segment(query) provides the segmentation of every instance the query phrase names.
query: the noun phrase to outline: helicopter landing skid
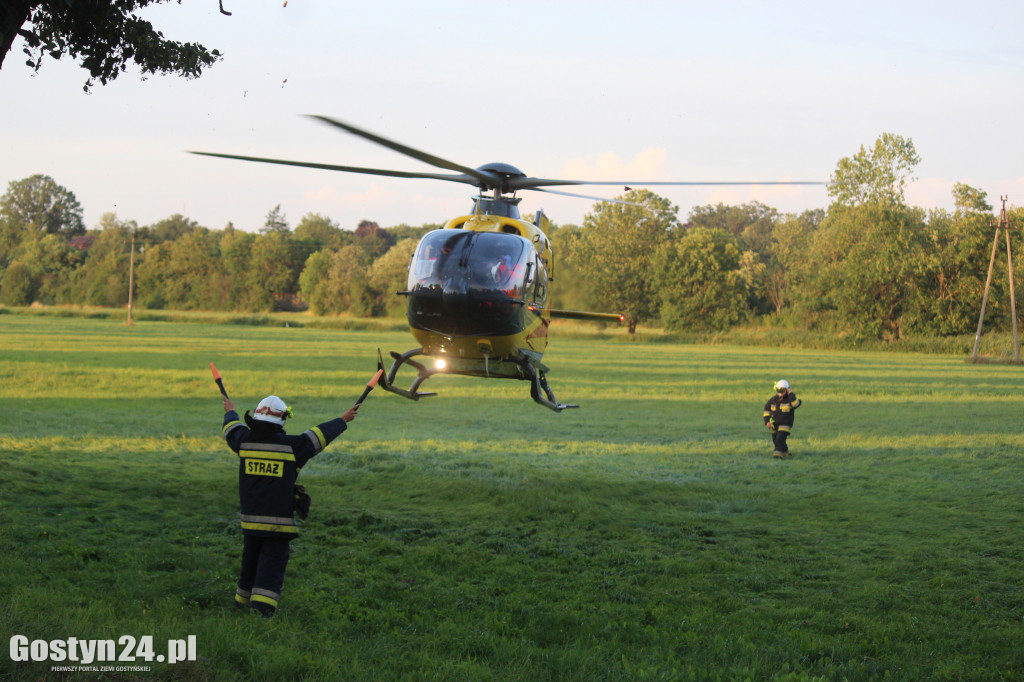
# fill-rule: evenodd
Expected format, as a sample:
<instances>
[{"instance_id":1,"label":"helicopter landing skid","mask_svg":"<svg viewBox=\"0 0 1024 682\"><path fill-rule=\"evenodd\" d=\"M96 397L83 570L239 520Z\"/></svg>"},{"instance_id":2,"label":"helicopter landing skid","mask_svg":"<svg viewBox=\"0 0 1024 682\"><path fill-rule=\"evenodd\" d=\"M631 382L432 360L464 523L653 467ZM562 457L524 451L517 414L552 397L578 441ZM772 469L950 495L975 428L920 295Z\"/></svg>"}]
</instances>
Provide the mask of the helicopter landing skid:
<instances>
[{"instance_id":1,"label":"helicopter landing skid","mask_svg":"<svg viewBox=\"0 0 1024 682\"><path fill-rule=\"evenodd\" d=\"M418 400L422 397L436 396L436 392L422 392L418 390L424 381L440 371L436 369L429 369L421 363L411 359L413 356L426 354L419 348L400 354L392 351L391 355L395 361L387 372L381 376L380 386L388 391L413 400ZM397 388L393 383L399 368L404 364L409 364L417 370L417 375L408 389ZM383 372L384 366L380 351L378 348L378 368Z\"/></svg>"},{"instance_id":2,"label":"helicopter landing skid","mask_svg":"<svg viewBox=\"0 0 1024 682\"><path fill-rule=\"evenodd\" d=\"M580 407L579 405L558 403L552 390L548 384L545 373L535 368L526 357L513 359L523 370L527 377L531 382L531 396L535 402L557 412L567 409Z\"/></svg>"},{"instance_id":3,"label":"helicopter landing skid","mask_svg":"<svg viewBox=\"0 0 1024 682\"><path fill-rule=\"evenodd\" d=\"M430 368L412 358L421 355L426 355L421 347L401 354L393 351L390 353L394 361L389 370L382 374L379 385L385 390L413 400L438 395L434 392L420 392L419 388L423 382L444 370ZM531 396L535 402L557 412L580 406L573 404L558 403L547 381L545 373L534 367L526 357L508 358L521 368L525 378L531 382ZM405 363L416 369L417 375L407 390L395 386L394 382L399 369ZM378 369L384 371L384 362L378 348Z\"/></svg>"}]
</instances>

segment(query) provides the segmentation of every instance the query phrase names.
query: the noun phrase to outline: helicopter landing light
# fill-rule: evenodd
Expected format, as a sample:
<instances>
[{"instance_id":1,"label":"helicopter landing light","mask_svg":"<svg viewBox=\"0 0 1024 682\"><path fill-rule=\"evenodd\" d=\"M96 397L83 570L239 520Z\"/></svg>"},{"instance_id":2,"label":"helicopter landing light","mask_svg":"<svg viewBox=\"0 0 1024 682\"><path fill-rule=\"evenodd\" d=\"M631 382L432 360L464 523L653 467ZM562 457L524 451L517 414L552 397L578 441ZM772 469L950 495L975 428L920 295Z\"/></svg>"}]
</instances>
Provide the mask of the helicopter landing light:
<instances>
[{"instance_id":1,"label":"helicopter landing light","mask_svg":"<svg viewBox=\"0 0 1024 682\"><path fill-rule=\"evenodd\" d=\"M439 370L443 370L445 369L447 364L445 360L440 358L436 360L435 364L435 368Z\"/></svg>"}]
</instances>

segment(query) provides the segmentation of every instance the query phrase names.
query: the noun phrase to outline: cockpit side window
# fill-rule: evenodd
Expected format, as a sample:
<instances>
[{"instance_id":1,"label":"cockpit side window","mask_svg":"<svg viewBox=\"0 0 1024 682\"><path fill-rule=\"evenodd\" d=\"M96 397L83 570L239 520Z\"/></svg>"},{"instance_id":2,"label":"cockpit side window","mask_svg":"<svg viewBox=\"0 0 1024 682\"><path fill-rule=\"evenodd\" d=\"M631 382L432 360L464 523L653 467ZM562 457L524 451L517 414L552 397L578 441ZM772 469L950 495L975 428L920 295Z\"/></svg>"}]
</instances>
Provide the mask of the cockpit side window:
<instances>
[{"instance_id":1,"label":"cockpit side window","mask_svg":"<svg viewBox=\"0 0 1024 682\"><path fill-rule=\"evenodd\" d=\"M536 272L532 273L533 285L533 303L543 308L546 304L548 292L548 275L542 259L536 257L534 265Z\"/></svg>"}]
</instances>

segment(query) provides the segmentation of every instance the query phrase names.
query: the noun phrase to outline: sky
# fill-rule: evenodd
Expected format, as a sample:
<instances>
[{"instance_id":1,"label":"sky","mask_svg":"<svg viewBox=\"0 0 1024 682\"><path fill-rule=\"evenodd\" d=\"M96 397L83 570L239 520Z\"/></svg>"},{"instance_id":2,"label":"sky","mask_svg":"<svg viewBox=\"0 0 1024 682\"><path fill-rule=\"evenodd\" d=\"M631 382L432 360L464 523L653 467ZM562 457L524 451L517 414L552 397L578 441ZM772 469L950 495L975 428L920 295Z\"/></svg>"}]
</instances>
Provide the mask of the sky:
<instances>
[{"instance_id":1,"label":"sky","mask_svg":"<svg viewBox=\"0 0 1024 682\"><path fill-rule=\"evenodd\" d=\"M221 0L231 16L220 14L217 0L188 0L148 8L143 15L169 38L219 50L225 57L197 79L157 75L144 79L132 68L110 83L82 92L88 74L70 58L45 60L37 74L27 66L18 39L0 70L0 185L43 173L76 195L90 229L107 213L147 226L179 212L207 228L257 231L277 205L293 228L309 212L325 216L349 230L365 219L383 225L441 223L470 210L474 187L432 180L386 178L210 158L185 153L196 150L411 171L436 171L433 167L306 117L309 113L329 116L460 164L510 163L532 176L605 181L735 181L828 180L840 159L854 155L886 132L912 139L921 160L906 196L913 206L952 209L951 187L960 181L987 192L990 204L1024 205L1024 145L1019 112L1024 109L1024 4L1016 0L964 2L683 1L519 0L515 3L298 0ZM787 213L829 206L825 187L752 187L650 188L676 205L683 221L697 205L759 201ZM594 202L522 191L524 214L540 208L557 224L582 224ZM573 188L600 197L615 197L622 187Z\"/></svg>"}]
</instances>

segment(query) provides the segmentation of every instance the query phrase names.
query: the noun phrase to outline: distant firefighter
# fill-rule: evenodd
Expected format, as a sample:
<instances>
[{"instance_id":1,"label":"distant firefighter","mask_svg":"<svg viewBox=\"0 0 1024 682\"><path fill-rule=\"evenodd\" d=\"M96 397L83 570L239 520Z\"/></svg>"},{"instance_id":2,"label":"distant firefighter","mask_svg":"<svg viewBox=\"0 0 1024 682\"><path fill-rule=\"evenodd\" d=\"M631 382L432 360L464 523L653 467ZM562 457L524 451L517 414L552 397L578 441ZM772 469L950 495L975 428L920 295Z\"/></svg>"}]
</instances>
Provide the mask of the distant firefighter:
<instances>
[{"instance_id":1,"label":"distant firefighter","mask_svg":"<svg viewBox=\"0 0 1024 682\"><path fill-rule=\"evenodd\" d=\"M780 380L775 383L775 394L765 403L763 416L765 425L770 429L774 446L773 457L781 459L790 456L787 441L794 424L795 411L801 405L801 401L791 389L787 380Z\"/></svg>"}]
</instances>

